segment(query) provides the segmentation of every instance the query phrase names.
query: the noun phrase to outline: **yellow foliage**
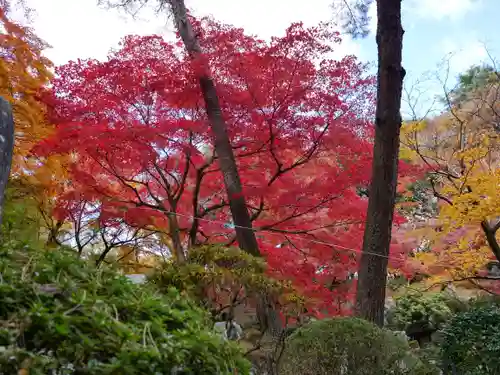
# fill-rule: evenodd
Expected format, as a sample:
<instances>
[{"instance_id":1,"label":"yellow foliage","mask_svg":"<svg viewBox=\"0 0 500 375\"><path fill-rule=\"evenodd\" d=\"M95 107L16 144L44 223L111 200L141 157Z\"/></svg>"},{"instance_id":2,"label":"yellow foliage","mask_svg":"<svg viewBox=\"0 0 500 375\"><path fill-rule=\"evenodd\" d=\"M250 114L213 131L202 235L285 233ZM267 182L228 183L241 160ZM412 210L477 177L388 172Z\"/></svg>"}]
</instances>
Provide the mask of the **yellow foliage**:
<instances>
[{"instance_id":1,"label":"yellow foliage","mask_svg":"<svg viewBox=\"0 0 500 375\"><path fill-rule=\"evenodd\" d=\"M500 152L497 124L500 119L495 116L500 107L497 86L495 90L486 88L481 98L472 99L458 108L454 107L447 112L433 119L420 122L411 122L403 125L401 131L401 152L404 157L427 167L433 182L433 194L439 199L437 225L430 225L432 234L427 233L419 235L431 241L432 251L418 254L417 258L432 277L430 282L442 282L470 278L485 270L485 265L495 258L493 248L486 238L483 225L493 229L500 218ZM500 239L497 232L497 243Z\"/></svg>"},{"instance_id":2,"label":"yellow foliage","mask_svg":"<svg viewBox=\"0 0 500 375\"><path fill-rule=\"evenodd\" d=\"M62 224L52 217L55 199L67 186L67 169L69 158L63 156L53 157L43 160L38 160L30 155L31 150L34 145L51 134L54 127L46 121L46 107L40 100L40 96L51 80L53 63L41 53L48 46L29 29L10 20L7 14L9 3L1 1L0 9L0 95L12 104L15 126L15 139L12 175L23 180L24 187L31 191L32 196L38 203L40 213L44 220L47 230L53 235L62 228Z\"/></svg>"},{"instance_id":3,"label":"yellow foliage","mask_svg":"<svg viewBox=\"0 0 500 375\"><path fill-rule=\"evenodd\" d=\"M26 158L34 144L51 133L52 127L45 122L45 107L39 100L39 95L41 91L49 82L52 76L51 71L53 64L41 54L46 45L28 29L9 20L2 7L0 8L0 95L10 102L13 108L16 131L13 170L13 174L24 170Z\"/></svg>"},{"instance_id":4,"label":"yellow foliage","mask_svg":"<svg viewBox=\"0 0 500 375\"><path fill-rule=\"evenodd\" d=\"M474 173L472 176L465 176L457 180L458 185L464 188L458 189L450 185L445 186L442 191L453 203L453 205L444 205L440 212L440 217L448 230L459 228L468 225L478 225L485 220L495 220L500 214L500 196L499 192L500 184L500 169L496 169L491 171Z\"/></svg>"},{"instance_id":5,"label":"yellow foliage","mask_svg":"<svg viewBox=\"0 0 500 375\"><path fill-rule=\"evenodd\" d=\"M417 150L418 139L415 136L425 129L427 125L424 121L413 121L411 122L407 122L402 125L401 130L400 137L401 141L400 152L400 158L404 160L415 161L419 161L419 156Z\"/></svg>"},{"instance_id":6,"label":"yellow foliage","mask_svg":"<svg viewBox=\"0 0 500 375\"><path fill-rule=\"evenodd\" d=\"M500 213L500 197L497 192L500 185L500 170L496 169L490 172L482 172L472 173L472 176L463 176L452 184L444 185L440 192L453 204L443 204L440 209L438 218L441 229L426 237L433 242L433 253L421 253L416 256L428 269L429 273L434 275L430 282L458 280L471 277L485 270L485 266L494 258L492 249L485 240L485 235L480 227L483 222L496 221Z\"/></svg>"},{"instance_id":7,"label":"yellow foliage","mask_svg":"<svg viewBox=\"0 0 500 375\"><path fill-rule=\"evenodd\" d=\"M164 263L163 259L158 255L150 253L146 253L133 246L124 245L119 247L117 253L117 265L128 274L150 274L159 266Z\"/></svg>"}]
</instances>

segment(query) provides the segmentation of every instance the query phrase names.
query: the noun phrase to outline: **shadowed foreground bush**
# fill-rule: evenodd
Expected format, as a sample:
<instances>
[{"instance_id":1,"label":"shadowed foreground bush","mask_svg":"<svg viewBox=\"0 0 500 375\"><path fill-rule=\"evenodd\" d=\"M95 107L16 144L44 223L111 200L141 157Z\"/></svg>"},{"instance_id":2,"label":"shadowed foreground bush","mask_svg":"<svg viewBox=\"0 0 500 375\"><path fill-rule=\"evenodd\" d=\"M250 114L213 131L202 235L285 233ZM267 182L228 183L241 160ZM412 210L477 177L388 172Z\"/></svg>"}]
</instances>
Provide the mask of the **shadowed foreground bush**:
<instances>
[{"instance_id":1,"label":"shadowed foreground bush","mask_svg":"<svg viewBox=\"0 0 500 375\"><path fill-rule=\"evenodd\" d=\"M426 375L437 374L437 369L423 363L412 354L405 340L396 336L392 332L381 329L363 320L352 318L336 318L313 322L299 329L287 339L284 353L280 362L280 375L375 375Z\"/></svg>"},{"instance_id":2,"label":"shadowed foreground bush","mask_svg":"<svg viewBox=\"0 0 500 375\"><path fill-rule=\"evenodd\" d=\"M239 374L248 374L248 363L236 347L222 340L210 330L206 314L174 289L170 289L166 294L161 294L152 286L136 286L111 269L98 269L81 260L77 260L72 253L62 249L50 252L21 249L15 250L5 247L0 250L0 374L61 375L147 374L229 374L237 368Z\"/></svg>"},{"instance_id":3,"label":"shadowed foreground bush","mask_svg":"<svg viewBox=\"0 0 500 375\"><path fill-rule=\"evenodd\" d=\"M500 374L500 307L494 304L488 305L481 303L466 312L457 314L451 319L442 332L443 336L442 350L443 362L447 364L451 367L451 363L459 371L460 375L496 375Z\"/></svg>"}]
</instances>

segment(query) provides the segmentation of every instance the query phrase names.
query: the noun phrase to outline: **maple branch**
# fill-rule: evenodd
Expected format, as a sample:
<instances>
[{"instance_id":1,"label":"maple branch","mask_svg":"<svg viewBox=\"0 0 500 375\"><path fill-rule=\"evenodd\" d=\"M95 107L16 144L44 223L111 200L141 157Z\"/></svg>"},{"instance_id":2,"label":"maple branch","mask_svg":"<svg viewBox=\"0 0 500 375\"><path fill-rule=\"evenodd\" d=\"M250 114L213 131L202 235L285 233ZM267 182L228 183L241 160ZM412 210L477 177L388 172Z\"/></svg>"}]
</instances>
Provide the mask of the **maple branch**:
<instances>
[{"instance_id":1,"label":"maple branch","mask_svg":"<svg viewBox=\"0 0 500 375\"><path fill-rule=\"evenodd\" d=\"M137 189L129 183L137 183L145 187L150 197L156 202L156 206L148 204L145 206L159 210L165 214L169 222L170 236L172 240L178 262L182 262L185 261L185 256L181 241L179 224L178 223L176 212L177 204L178 203L171 191L170 185L167 178L163 173L162 169L154 162L154 166L165 184L168 201L170 205L170 210L166 209L162 200L153 193L149 184L145 182L132 179L128 179L119 175L108 159L107 153L105 153L109 168L114 176L120 180L124 185L132 189L140 202L132 202L138 205L145 205L145 201L141 198ZM154 175L147 169L145 170L154 177ZM102 163L99 164L105 168ZM176 181L178 180L174 177Z\"/></svg>"},{"instance_id":2,"label":"maple branch","mask_svg":"<svg viewBox=\"0 0 500 375\"><path fill-rule=\"evenodd\" d=\"M137 103L133 102L129 102L129 104L133 106L138 112L140 116L143 121L144 125L149 126L149 116L146 117L143 113L141 109L137 107Z\"/></svg>"},{"instance_id":3,"label":"maple branch","mask_svg":"<svg viewBox=\"0 0 500 375\"><path fill-rule=\"evenodd\" d=\"M76 217L73 211L69 211L69 216L73 223L74 233L74 239L76 243L79 256L81 256L85 247L95 239L96 234L93 230L91 235L89 235L87 239L83 241L81 237L84 229L90 225L88 222L85 226L82 224L83 220L83 216L85 212L86 207L89 202L82 200L79 203L79 205Z\"/></svg>"},{"instance_id":4,"label":"maple branch","mask_svg":"<svg viewBox=\"0 0 500 375\"><path fill-rule=\"evenodd\" d=\"M276 153L275 148L275 135L273 129L273 121L277 112L279 108L281 108L288 99L292 85L293 77L294 79L299 64L298 60L294 65L291 76L292 78L288 80L288 84L282 99L281 102L274 106L273 111L269 119L265 112L264 108L260 105L254 92L250 89L250 85L247 79L240 74L237 76L245 81L246 88L251 97L254 104L258 109L261 113L265 120L268 126L269 134L269 139L260 147L264 148L269 142L269 150L273 159L277 166L277 172L279 172L283 166L283 164L279 159ZM309 88L309 87L302 90L301 94L304 94ZM274 76L274 70L273 68L273 78Z\"/></svg>"},{"instance_id":5,"label":"maple branch","mask_svg":"<svg viewBox=\"0 0 500 375\"><path fill-rule=\"evenodd\" d=\"M437 198L442 200L453 206L453 202L448 198L439 193L436 188L435 184L434 179L431 178L430 181L433 192L433 195Z\"/></svg>"},{"instance_id":6,"label":"maple branch","mask_svg":"<svg viewBox=\"0 0 500 375\"><path fill-rule=\"evenodd\" d=\"M223 245L228 246L229 246L233 245L236 241L237 239L236 235L232 235L234 236L231 236L229 240Z\"/></svg>"},{"instance_id":7,"label":"maple branch","mask_svg":"<svg viewBox=\"0 0 500 375\"><path fill-rule=\"evenodd\" d=\"M320 142L319 142L322 137L328 129L329 125L326 125L318 138L314 142L313 146L293 163L289 166L285 168L278 168L278 169L268 182L267 186L271 186L279 177L283 175L287 172L295 168L308 162L313 155L316 150L319 146Z\"/></svg>"},{"instance_id":8,"label":"maple branch","mask_svg":"<svg viewBox=\"0 0 500 375\"><path fill-rule=\"evenodd\" d=\"M145 182L126 178L118 174L115 168L113 167L108 158L107 153L105 153L105 158L108 163L108 168L99 160L95 158L94 159L103 169L118 179L122 185L131 190L137 198L138 202L127 200L128 201L121 200L102 191L103 190L98 190L96 186L92 187L97 191L111 199L123 203L130 203L135 205L138 207L142 206L158 210L166 214L168 211L165 207L162 202L157 196L153 194L149 185ZM158 205L153 205L144 201L139 192L131 183L136 183L146 187L150 195L157 204Z\"/></svg>"},{"instance_id":9,"label":"maple branch","mask_svg":"<svg viewBox=\"0 0 500 375\"><path fill-rule=\"evenodd\" d=\"M199 215L198 217L201 218L205 216L209 213L215 210L223 208L228 206L230 204L227 202L220 202L222 203L213 204L213 205L203 209L203 210Z\"/></svg>"},{"instance_id":10,"label":"maple branch","mask_svg":"<svg viewBox=\"0 0 500 375\"><path fill-rule=\"evenodd\" d=\"M61 234L59 232L64 224L64 220L59 220L54 224L56 225L48 227L50 233L46 244L48 245L51 243L53 243L59 246L62 246L62 241L57 237Z\"/></svg>"},{"instance_id":11,"label":"maple branch","mask_svg":"<svg viewBox=\"0 0 500 375\"><path fill-rule=\"evenodd\" d=\"M281 176L293 169L302 165L308 162L312 157L320 145L322 139L325 135L329 129L331 122L328 122L323 128L319 135L313 142L313 144L308 151L307 151L294 162L289 166L283 169L281 168L278 169L268 182L267 186L271 186L273 182L277 180ZM332 122L337 120L350 111L352 107L351 105L346 111L344 111L333 119L332 118Z\"/></svg>"},{"instance_id":12,"label":"maple branch","mask_svg":"<svg viewBox=\"0 0 500 375\"><path fill-rule=\"evenodd\" d=\"M331 197L322 200L317 204L308 208L308 209L304 211L299 213L295 212L290 215L287 217L276 222L275 223L266 225L259 228L259 230L267 230L273 227L288 221L307 214L312 212L321 206L332 201L341 197L341 195L336 195Z\"/></svg>"},{"instance_id":13,"label":"maple branch","mask_svg":"<svg viewBox=\"0 0 500 375\"><path fill-rule=\"evenodd\" d=\"M175 199L178 203L185 189L185 186L187 178L191 163L191 150L193 138L193 132L189 130L189 146L185 152L186 157L186 161L183 174L180 181L180 185L175 195Z\"/></svg>"},{"instance_id":14,"label":"maple branch","mask_svg":"<svg viewBox=\"0 0 500 375\"><path fill-rule=\"evenodd\" d=\"M357 223L361 223L362 221L360 220L358 221L351 221L336 223L328 224L317 227L311 229L297 230L289 230L274 228L268 228L260 227L262 228L257 228L256 231L263 231L280 233L293 234L311 234L311 232L313 232L324 229L339 227L346 225L351 225Z\"/></svg>"},{"instance_id":15,"label":"maple branch","mask_svg":"<svg viewBox=\"0 0 500 375\"><path fill-rule=\"evenodd\" d=\"M196 238L199 226L198 213L199 195L204 174L203 172L204 168L196 170L196 176L194 189L192 201L193 211L193 220L189 234L190 241L191 247L197 243Z\"/></svg>"},{"instance_id":16,"label":"maple branch","mask_svg":"<svg viewBox=\"0 0 500 375\"><path fill-rule=\"evenodd\" d=\"M144 228L135 228L129 238L115 242L113 241L118 238L122 233L121 231L113 235L111 241L108 241L105 235L105 230L101 230L101 237L105 245L105 249L104 250L96 261L96 265L99 266L104 260L109 252L115 248L132 243L134 243L134 246L130 253L137 250L138 242L142 240L146 239L159 232L153 231L140 236L139 235L140 231Z\"/></svg>"},{"instance_id":17,"label":"maple branch","mask_svg":"<svg viewBox=\"0 0 500 375\"><path fill-rule=\"evenodd\" d=\"M443 87L446 103L449 111L453 117L459 124L460 128L459 133L459 150L463 150L465 148L464 136L465 121L460 118L455 110L455 106L451 103L450 93L446 89L445 83ZM462 169L462 174L465 169L464 158L462 157L459 162ZM447 74L449 74L450 65L448 60L448 69Z\"/></svg>"},{"instance_id":18,"label":"maple branch","mask_svg":"<svg viewBox=\"0 0 500 375\"><path fill-rule=\"evenodd\" d=\"M492 230L493 232L497 232L500 228L500 220L498 220L498 222L493 226Z\"/></svg>"},{"instance_id":19,"label":"maple branch","mask_svg":"<svg viewBox=\"0 0 500 375\"><path fill-rule=\"evenodd\" d=\"M297 246L295 244L289 237L285 235L286 236L284 236L287 241L287 243L291 245L298 253L307 258L309 254L303 250L301 249Z\"/></svg>"},{"instance_id":20,"label":"maple branch","mask_svg":"<svg viewBox=\"0 0 500 375\"><path fill-rule=\"evenodd\" d=\"M200 168L196 169L196 175L194 188L192 201L193 213L193 219L191 227L189 233L190 245L192 246L196 244L196 236L199 231L199 220L200 216L198 208L199 202L199 195L201 188L201 184L203 179L206 174L205 172L208 167L214 162L215 151L211 158L204 164ZM202 235L208 239L206 235L202 234ZM205 214L209 212L208 210Z\"/></svg>"},{"instance_id":21,"label":"maple branch","mask_svg":"<svg viewBox=\"0 0 500 375\"><path fill-rule=\"evenodd\" d=\"M461 185L460 186L459 191L458 189L459 194L462 194L464 189L468 182L467 180L475 165L476 161L477 160L473 160L471 163L470 168L466 171L465 175L463 174L465 171L465 166L464 169L462 171L463 177L463 181ZM471 192L471 189L469 185L468 188L469 192Z\"/></svg>"},{"instance_id":22,"label":"maple branch","mask_svg":"<svg viewBox=\"0 0 500 375\"><path fill-rule=\"evenodd\" d=\"M160 178L154 173L148 169L144 170L149 174L149 176L155 180L158 184L159 186L163 188L166 192L171 190L170 185L170 184L167 179ZM153 167L156 169L160 169L160 167L155 163L153 163Z\"/></svg>"},{"instance_id":23,"label":"maple branch","mask_svg":"<svg viewBox=\"0 0 500 375\"><path fill-rule=\"evenodd\" d=\"M449 285L458 282L466 281L470 283L476 287L490 294L494 295L498 295L498 293L492 291L480 284L476 282L476 280L483 281L500 281L500 277L480 276L468 276L470 277L456 278L458 279L447 280L439 282L432 283L431 285L421 291L426 292L432 289L436 286L441 285Z\"/></svg>"},{"instance_id":24,"label":"maple branch","mask_svg":"<svg viewBox=\"0 0 500 375\"><path fill-rule=\"evenodd\" d=\"M421 77L415 80L412 84L410 90L405 82L403 90L407 99L403 99L406 103L409 108L410 108L412 121L422 121L427 118L431 112L433 112L434 105L437 101L435 97L423 115L419 116L417 114L417 109L418 103L422 96L422 91L418 87L424 80L428 81L430 77L426 77L425 78L423 74ZM418 93L416 97L412 93L416 90Z\"/></svg>"},{"instance_id":25,"label":"maple branch","mask_svg":"<svg viewBox=\"0 0 500 375\"><path fill-rule=\"evenodd\" d=\"M260 153L265 149L267 144L270 141L268 140L260 145L258 148L252 151L237 153L235 153L235 155L238 159L242 159L247 157L254 156ZM243 145L239 147L238 146L234 146L233 149L236 150L246 147Z\"/></svg>"},{"instance_id":26,"label":"maple branch","mask_svg":"<svg viewBox=\"0 0 500 375\"><path fill-rule=\"evenodd\" d=\"M251 207L249 208L254 209L254 211L251 216L251 221L255 221L265 209L265 202L263 197L261 195L260 200L259 207L257 208Z\"/></svg>"},{"instance_id":27,"label":"maple branch","mask_svg":"<svg viewBox=\"0 0 500 375\"><path fill-rule=\"evenodd\" d=\"M482 285L474 280L468 280L469 284L470 283L479 289L484 291L492 295L497 295L499 294L495 292Z\"/></svg>"},{"instance_id":28,"label":"maple branch","mask_svg":"<svg viewBox=\"0 0 500 375\"><path fill-rule=\"evenodd\" d=\"M172 240L178 263L179 262L185 262L185 255L182 247L180 235L180 230L175 212L176 204L173 200L169 191L167 189L167 193L172 210L167 210L164 206L161 200L152 193L150 186L142 181L139 181L125 178L119 175L116 171L110 164L106 153L106 158L108 162L109 168L105 167L100 161L96 160L102 167L113 175L125 186L133 191L138 200L137 202L131 201L125 201L112 197L105 193L101 193L116 201L124 203L131 203L138 207L144 206L150 208L163 212L169 221L169 235ZM157 205L150 204L144 201L136 188L129 184L131 183L137 183L145 186L152 198L156 201ZM96 187L93 188L98 191Z\"/></svg>"},{"instance_id":29,"label":"maple branch","mask_svg":"<svg viewBox=\"0 0 500 375\"><path fill-rule=\"evenodd\" d=\"M433 171L432 173L443 176L449 179L453 183L452 179L459 179L460 177L450 171L448 167L443 168L436 159L432 158L429 156L423 154L421 150L421 146L419 145L418 136L416 130L413 135L414 141L415 142L414 147L411 145L403 141L401 142L402 144L416 152L420 159ZM433 165L429 162L429 159L433 160L437 165L437 167Z\"/></svg>"},{"instance_id":30,"label":"maple branch","mask_svg":"<svg viewBox=\"0 0 500 375\"><path fill-rule=\"evenodd\" d=\"M104 249L96 261L96 266L99 266L113 247L109 245L105 235L105 232L102 230L100 231L101 239L104 245Z\"/></svg>"},{"instance_id":31,"label":"maple branch","mask_svg":"<svg viewBox=\"0 0 500 375\"><path fill-rule=\"evenodd\" d=\"M137 251L137 250L134 246L130 251L125 254L117 259L117 262L119 262L126 258L133 253ZM136 259L137 261L137 256Z\"/></svg>"},{"instance_id":32,"label":"maple branch","mask_svg":"<svg viewBox=\"0 0 500 375\"><path fill-rule=\"evenodd\" d=\"M153 165L155 169L158 173L161 178L162 182L163 180L164 185L162 185L165 189L166 194L167 192L167 196L169 199L169 203L175 201L176 201L174 197L175 193L172 193L172 189L167 177L164 173L164 171L157 165L159 164L154 163ZM166 172L169 176L173 178L177 186L180 186L180 184L176 177L171 173L167 171ZM155 178L158 182L158 180L153 174L148 171L153 178ZM145 186L150 184L144 183L143 183Z\"/></svg>"},{"instance_id":33,"label":"maple branch","mask_svg":"<svg viewBox=\"0 0 500 375\"><path fill-rule=\"evenodd\" d=\"M497 260L500 261L500 245L497 240L496 237L496 232L500 227L499 223L498 223L492 228L489 224L487 220L483 220L481 223L481 227L486 237L489 246Z\"/></svg>"},{"instance_id":34,"label":"maple branch","mask_svg":"<svg viewBox=\"0 0 500 375\"><path fill-rule=\"evenodd\" d=\"M51 242L61 247L62 243L58 237L60 230L64 224L64 220L58 220L54 223L54 217L46 213L42 203L38 202L37 206L37 210L40 214L50 234L47 243L48 244Z\"/></svg>"}]
</instances>

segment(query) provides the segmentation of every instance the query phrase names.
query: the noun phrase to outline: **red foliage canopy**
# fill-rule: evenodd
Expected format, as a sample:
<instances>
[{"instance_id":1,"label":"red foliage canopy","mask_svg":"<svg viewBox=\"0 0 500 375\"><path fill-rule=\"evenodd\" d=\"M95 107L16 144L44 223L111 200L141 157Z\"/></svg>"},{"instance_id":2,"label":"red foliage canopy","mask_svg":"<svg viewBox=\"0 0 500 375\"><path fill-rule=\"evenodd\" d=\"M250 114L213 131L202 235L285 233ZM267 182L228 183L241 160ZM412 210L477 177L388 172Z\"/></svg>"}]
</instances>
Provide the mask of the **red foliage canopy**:
<instances>
[{"instance_id":1,"label":"red foliage canopy","mask_svg":"<svg viewBox=\"0 0 500 375\"><path fill-rule=\"evenodd\" d=\"M365 75L365 67L350 55L337 62L328 57L340 38L325 25L306 29L300 24L293 24L282 38L274 38L268 43L246 34L239 29L204 18L196 26L204 54L204 67L209 66L217 87L252 217L262 251L266 255L270 269L276 276L291 279L310 297L318 301L315 308L329 314L343 313L354 287L345 281L357 268L357 254L347 249L360 249L367 201L356 192L359 187L367 186L370 176L374 79ZM210 129L196 78L199 61L191 62L178 44L170 44L158 36L129 36L124 39L119 50L113 51L105 62L91 60L71 62L58 68L50 101L52 121L59 127L56 136L40 145L36 151L41 154L71 153L75 155L73 188L80 198L101 202L102 221L121 216L130 226L151 225L164 231L174 241L181 241L184 247L203 242L233 243L235 238L221 176L212 146ZM74 192L61 199L61 215L67 215Z\"/></svg>"}]
</instances>

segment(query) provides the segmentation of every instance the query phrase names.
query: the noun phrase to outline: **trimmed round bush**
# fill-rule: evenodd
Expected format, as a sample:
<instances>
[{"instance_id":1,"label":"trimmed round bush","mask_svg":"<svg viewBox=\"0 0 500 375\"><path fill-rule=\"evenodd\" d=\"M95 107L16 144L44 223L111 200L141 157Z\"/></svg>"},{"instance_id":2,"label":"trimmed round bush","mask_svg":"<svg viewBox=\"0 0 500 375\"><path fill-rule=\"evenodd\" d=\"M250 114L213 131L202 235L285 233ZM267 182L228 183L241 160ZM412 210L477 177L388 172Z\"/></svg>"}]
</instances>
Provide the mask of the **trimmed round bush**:
<instances>
[{"instance_id":1,"label":"trimmed round bush","mask_svg":"<svg viewBox=\"0 0 500 375\"><path fill-rule=\"evenodd\" d=\"M190 300L172 288L161 294L153 285L135 285L118 272L109 268L98 269L91 264L77 258L73 252L58 248L50 252L40 250L22 249L13 250L5 246L0 251L0 374L109 375L231 374L237 369L239 374L249 374L249 364L235 344L223 340L213 332L207 313L194 305Z\"/></svg>"},{"instance_id":2,"label":"trimmed round bush","mask_svg":"<svg viewBox=\"0 0 500 375\"><path fill-rule=\"evenodd\" d=\"M366 321L355 318L335 318L313 322L297 330L287 339L280 363L280 375L366 375L390 375L417 375L436 374L438 370L426 366L412 354L407 342L390 331L384 330Z\"/></svg>"},{"instance_id":3,"label":"trimmed round bush","mask_svg":"<svg viewBox=\"0 0 500 375\"><path fill-rule=\"evenodd\" d=\"M445 327L442 332L443 336L442 351L443 362L451 371L454 367L461 375L496 375L500 374L500 307L497 305L479 305L466 312L455 315Z\"/></svg>"}]
</instances>

